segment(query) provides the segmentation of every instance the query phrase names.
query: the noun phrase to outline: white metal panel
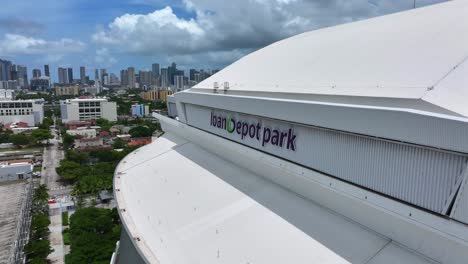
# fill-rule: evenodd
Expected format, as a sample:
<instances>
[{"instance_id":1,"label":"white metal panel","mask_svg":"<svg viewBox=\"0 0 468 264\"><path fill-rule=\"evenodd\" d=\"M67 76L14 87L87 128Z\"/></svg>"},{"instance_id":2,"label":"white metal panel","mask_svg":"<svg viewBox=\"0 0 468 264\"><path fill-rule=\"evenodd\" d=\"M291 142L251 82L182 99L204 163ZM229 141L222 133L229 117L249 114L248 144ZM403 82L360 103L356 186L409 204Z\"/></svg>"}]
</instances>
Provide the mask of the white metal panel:
<instances>
[{"instance_id":1,"label":"white metal panel","mask_svg":"<svg viewBox=\"0 0 468 264\"><path fill-rule=\"evenodd\" d=\"M214 82L230 82L230 90L300 93L401 98L422 98L428 89L434 85L464 59L468 51L468 21L466 17L468 10L468 1L459 0L358 22L318 30L302 34L276 43L244 57L196 86L196 88L212 88ZM443 90L445 99L442 104L436 99L434 103L459 111L458 107L451 107L451 99L455 100L461 94ZM468 86L458 82L460 89L466 93ZM460 113L466 113L465 107Z\"/></svg>"},{"instance_id":2,"label":"white metal panel","mask_svg":"<svg viewBox=\"0 0 468 264\"><path fill-rule=\"evenodd\" d=\"M201 130L187 126L177 121L156 115L161 122L163 129L169 134L175 134L194 142L214 154L239 166L262 176L292 191L363 225L382 234L403 245L442 263L456 263L465 264L465 260L468 259L468 233L466 229L466 225L434 215L377 194L329 177L298 165L225 139L221 137L214 137L210 134Z\"/></svg>"},{"instance_id":3,"label":"white metal panel","mask_svg":"<svg viewBox=\"0 0 468 264\"><path fill-rule=\"evenodd\" d=\"M156 256L160 263L248 263L364 263L377 253L389 240L347 219L294 194L252 173L206 151L191 143L180 145L167 149L166 139L161 139L163 146L159 146L159 139L146 150L126 157L124 161L136 165L117 170L121 176L117 195L125 201L124 225L129 217L134 223L130 235L139 238ZM155 154L146 151L158 148L162 152Z\"/></svg>"},{"instance_id":4,"label":"white metal panel","mask_svg":"<svg viewBox=\"0 0 468 264\"><path fill-rule=\"evenodd\" d=\"M179 104L192 104L261 116L298 123L328 128L400 141L460 152L468 153L468 143L466 139L468 135L468 118L457 117L409 109L381 107L319 102L296 100L287 100L258 97L207 94L183 92L176 95Z\"/></svg>"},{"instance_id":5,"label":"white metal panel","mask_svg":"<svg viewBox=\"0 0 468 264\"><path fill-rule=\"evenodd\" d=\"M455 202L452 209L451 217L455 219L464 223L468 224L468 164L463 175L464 178L457 195Z\"/></svg>"},{"instance_id":6,"label":"white metal panel","mask_svg":"<svg viewBox=\"0 0 468 264\"><path fill-rule=\"evenodd\" d=\"M468 61L466 61L460 65L437 85L423 97L424 100L461 114L468 117Z\"/></svg>"},{"instance_id":7,"label":"white metal panel","mask_svg":"<svg viewBox=\"0 0 468 264\"><path fill-rule=\"evenodd\" d=\"M456 190L456 184L467 160L466 156L444 152L403 144L329 130L295 124L220 110L191 105L186 105L188 124L201 129L308 167L333 176L433 211L438 213L442 213L451 196ZM210 125L212 115L220 116L248 124L260 124L262 132L253 137L247 136L243 139L236 131L230 133L223 129ZM268 143L263 144L266 129L276 129L281 132L292 131L296 137L296 150L287 149L285 139L283 148Z\"/></svg>"},{"instance_id":8,"label":"white metal panel","mask_svg":"<svg viewBox=\"0 0 468 264\"><path fill-rule=\"evenodd\" d=\"M391 242L367 263L369 264L435 264L436 262L429 259L425 257L411 252L397 244L398 243Z\"/></svg>"}]
</instances>

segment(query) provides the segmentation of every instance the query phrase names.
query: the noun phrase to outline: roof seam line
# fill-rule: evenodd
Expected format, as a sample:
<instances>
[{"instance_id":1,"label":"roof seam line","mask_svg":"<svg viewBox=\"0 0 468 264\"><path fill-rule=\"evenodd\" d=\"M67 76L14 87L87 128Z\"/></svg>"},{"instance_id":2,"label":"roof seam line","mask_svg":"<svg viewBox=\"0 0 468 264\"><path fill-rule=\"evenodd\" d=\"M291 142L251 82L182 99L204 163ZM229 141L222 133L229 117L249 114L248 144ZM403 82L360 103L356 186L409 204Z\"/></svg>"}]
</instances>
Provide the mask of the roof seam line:
<instances>
[{"instance_id":1,"label":"roof seam line","mask_svg":"<svg viewBox=\"0 0 468 264\"><path fill-rule=\"evenodd\" d=\"M367 264L378 255L389 245L394 241L391 239L390 238L384 246L383 246L373 255L366 261L362 264Z\"/></svg>"},{"instance_id":2,"label":"roof seam line","mask_svg":"<svg viewBox=\"0 0 468 264\"><path fill-rule=\"evenodd\" d=\"M132 166L125 169L120 172L125 172L135 167L152 160L157 158L167 153L185 145L186 144L190 143L189 142L185 142L185 143L178 145L153 157L147 160L145 160L139 163L132 165Z\"/></svg>"},{"instance_id":3,"label":"roof seam line","mask_svg":"<svg viewBox=\"0 0 468 264\"><path fill-rule=\"evenodd\" d=\"M445 74L438 80L428 89L423 97L424 98L430 90L431 90L438 85L445 79L454 71L461 65L465 63L468 59L468 55L466 55L462 60L453 67Z\"/></svg>"}]
</instances>

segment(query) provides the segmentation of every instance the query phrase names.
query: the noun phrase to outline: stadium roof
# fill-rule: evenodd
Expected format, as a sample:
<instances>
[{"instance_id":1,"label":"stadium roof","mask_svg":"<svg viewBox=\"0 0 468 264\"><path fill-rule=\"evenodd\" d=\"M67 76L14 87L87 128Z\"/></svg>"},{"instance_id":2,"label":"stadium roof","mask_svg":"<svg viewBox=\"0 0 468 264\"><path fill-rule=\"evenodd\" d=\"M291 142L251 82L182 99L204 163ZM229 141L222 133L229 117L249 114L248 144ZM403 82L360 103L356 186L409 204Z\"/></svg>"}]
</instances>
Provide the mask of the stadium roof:
<instances>
[{"instance_id":1,"label":"stadium roof","mask_svg":"<svg viewBox=\"0 0 468 264\"><path fill-rule=\"evenodd\" d=\"M457 115L468 116L468 105L465 100L468 96L468 27L468 1L457 0L404 12L304 33L275 43L248 55L194 87L213 89L213 82L219 82L220 86L229 81L230 91L248 91L274 93L329 95L338 96L409 99L421 101L450 111ZM412 107L419 107L413 103Z\"/></svg>"},{"instance_id":2,"label":"stadium roof","mask_svg":"<svg viewBox=\"0 0 468 264\"><path fill-rule=\"evenodd\" d=\"M141 254L150 263L341 263L433 263L428 258L410 250L386 237L294 193L287 190L188 141L172 134L161 137L154 143L138 150L126 157L117 169L117 178L115 182L116 196L120 208L126 211L120 215L124 224Z\"/></svg>"}]
</instances>

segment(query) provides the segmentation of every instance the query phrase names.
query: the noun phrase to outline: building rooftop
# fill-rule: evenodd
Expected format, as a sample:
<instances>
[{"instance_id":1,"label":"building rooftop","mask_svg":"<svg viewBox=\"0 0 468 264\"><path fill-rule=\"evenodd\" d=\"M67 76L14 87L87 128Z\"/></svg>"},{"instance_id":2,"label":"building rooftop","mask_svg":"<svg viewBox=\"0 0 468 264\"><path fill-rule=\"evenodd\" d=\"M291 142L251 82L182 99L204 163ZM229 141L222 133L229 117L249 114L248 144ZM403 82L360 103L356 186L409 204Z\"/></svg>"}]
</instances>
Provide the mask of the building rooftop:
<instances>
[{"instance_id":1,"label":"building rooftop","mask_svg":"<svg viewBox=\"0 0 468 264\"><path fill-rule=\"evenodd\" d=\"M366 97L366 105L382 105L382 98L392 101L388 105L397 105L410 108L422 108L441 113L451 113L455 115L468 116L468 108L465 100L468 96L468 62L466 58L468 50L468 21L466 17L468 10L468 1L450 1L443 3L385 16L308 32L277 42L244 57L194 87L192 91L203 89L213 89L214 82L218 82L221 91L225 82L229 82L229 93L233 94L246 92L268 96L286 97L313 100L322 100L324 96L340 102L356 102L357 97ZM400 102L409 99L409 104Z\"/></svg>"},{"instance_id":2,"label":"building rooftop","mask_svg":"<svg viewBox=\"0 0 468 264\"><path fill-rule=\"evenodd\" d=\"M218 262L226 263L433 263L428 258L416 252L409 250L381 234L377 233L317 204L283 188L192 143L173 135L165 135L152 144L142 148L127 156L117 169L115 182L116 196L120 209L126 209L121 215L124 222L142 255L151 263L213 263Z\"/></svg>"},{"instance_id":3,"label":"building rooftop","mask_svg":"<svg viewBox=\"0 0 468 264\"><path fill-rule=\"evenodd\" d=\"M27 183L23 181L18 182L2 183L0 185L0 248L0 263L8 263L9 258L16 238L16 233L21 207L26 195L26 189Z\"/></svg>"}]
</instances>

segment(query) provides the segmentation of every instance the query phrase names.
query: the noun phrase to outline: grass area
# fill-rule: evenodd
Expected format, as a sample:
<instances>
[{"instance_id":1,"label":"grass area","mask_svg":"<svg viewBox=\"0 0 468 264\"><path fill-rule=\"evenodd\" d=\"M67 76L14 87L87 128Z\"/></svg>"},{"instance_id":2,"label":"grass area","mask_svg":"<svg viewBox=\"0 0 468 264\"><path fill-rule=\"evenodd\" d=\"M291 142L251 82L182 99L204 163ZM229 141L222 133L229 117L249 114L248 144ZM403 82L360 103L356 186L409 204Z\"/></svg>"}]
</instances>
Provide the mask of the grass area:
<instances>
[{"instance_id":1,"label":"grass area","mask_svg":"<svg viewBox=\"0 0 468 264\"><path fill-rule=\"evenodd\" d=\"M6 152L17 151L31 152L36 151L41 151L44 149L40 147L34 147L32 148L24 148L20 149L14 148L0 149L0 153Z\"/></svg>"},{"instance_id":2,"label":"grass area","mask_svg":"<svg viewBox=\"0 0 468 264\"><path fill-rule=\"evenodd\" d=\"M68 212L62 212L62 225L64 226L68 226L69 224L69 216Z\"/></svg>"},{"instance_id":3,"label":"grass area","mask_svg":"<svg viewBox=\"0 0 468 264\"><path fill-rule=\"evenodd\" d=\"M33 172L41 172L42 170L42 166L36 166L33 168Z\"/></svg>"},{"instance_id":4,"label":"grass area","mask_svg":"<svg viewBox=\"0 0 468 264\"><path fill-rule=\"evenodd\" d=\"M67 228L65 229L64 229L62 233L63 235L63 241L65 245L70 245L70 238L69 229Z\"/></svg>"}]
</instances>

